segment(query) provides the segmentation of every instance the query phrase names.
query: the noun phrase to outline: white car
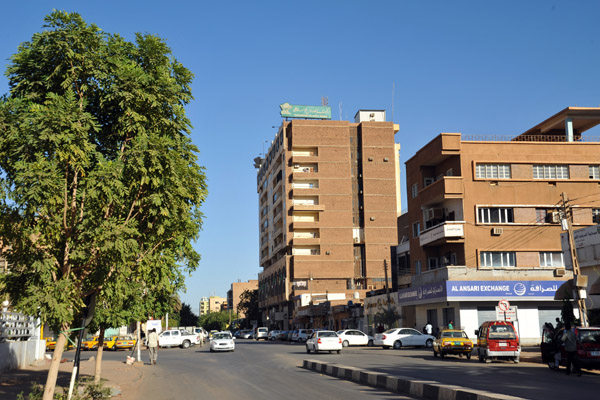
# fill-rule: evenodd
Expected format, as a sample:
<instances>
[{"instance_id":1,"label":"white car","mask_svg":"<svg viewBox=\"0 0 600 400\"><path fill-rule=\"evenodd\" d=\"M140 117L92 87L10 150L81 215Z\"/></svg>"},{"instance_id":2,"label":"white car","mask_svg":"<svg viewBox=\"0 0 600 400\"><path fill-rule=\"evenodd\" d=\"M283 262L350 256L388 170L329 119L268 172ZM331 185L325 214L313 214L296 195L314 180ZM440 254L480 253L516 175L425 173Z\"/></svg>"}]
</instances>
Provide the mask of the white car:
<instances>
[{"instance_id":1,"label":"white car","mask_svg":"<svg viewBox=\"0 0 600 400\"><path fill-rule=\"evenodd\" d=\"M235 351L235 340L232 336L230 332L223 331L219 332L213 334L210 340L210 352L221 351Z\"/></svg>"},{"instance_id":2,"label":"white car","mask_svg":"<svg viewBox=\"0 0 600 400\"><path fill-rule=\"evenodd\" d=\"M338 336L341 338L343 347L354 346L373 346L374 341L373 337L366 334L361 331L354 329L348 329L346 330L341 330L337 332Z\"/></svg>"},{"instance_id":3,"label":"white car","mask_svg":"<svg viewBox=\"0 0 600 400\"><path fill-rule=\"evenodd\" d=\"M272 330L268 332L268 340L272 341L276 340L277 336L278 335L280 331L278 330Z\"/></svg>"},{"instance_id":4,"label":"white car","mask_svg":"<svg viewBox=\"0 0 600 400\"><path fill-rule=\"evenodd\" d=\"M259 327L254 331L253 338L258 341L259 340L261 339L268 340L268 328L264 327Z\"/></svg>"},{"instance_id":5,"label":"white car","mask_svg":"<svg viewBox=\"0 0 600 400\"><path fill-rule=\"evenodd\" d=\"M329 351L331 354L334 350L339 354L342 349L342 339L333 331L320 330L312 333L312 334L306 341L306 349L307 353L314 351L315 353L321 351Z\"/></svg>"},{"instance_id":6,"label":"white car","mask_svg":"<svg viewBox=\"0 0 600 400\"><path fill-rule=\"evenodd\" d=\"M432 347L435 336L424 334L417 330L412 328L393 328L379 334L376 334L374 338L374 345L383 347L385 349L392 347L395 349L399 349L404 346L423 347Z\"/></svg>"}]
</instances>

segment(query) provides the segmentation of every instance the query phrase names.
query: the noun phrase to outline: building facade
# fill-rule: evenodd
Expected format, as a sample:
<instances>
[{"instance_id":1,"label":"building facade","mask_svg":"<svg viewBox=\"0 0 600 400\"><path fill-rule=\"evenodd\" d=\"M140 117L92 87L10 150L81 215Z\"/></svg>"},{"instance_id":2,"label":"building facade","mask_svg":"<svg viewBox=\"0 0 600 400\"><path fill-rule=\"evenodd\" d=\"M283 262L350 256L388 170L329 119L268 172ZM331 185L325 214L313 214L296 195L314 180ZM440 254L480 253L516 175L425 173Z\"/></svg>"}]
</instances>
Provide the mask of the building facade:
<instances>
[{"instance_id":1,"label":"building facade","mask_svg":"<svg viewBox=\"0 0 600 400\"><path fill-rule=\"evenodd\" d=\"M199 316L201 316L209 313L210 308L209 307L209 298L207 297L202 297L199 303Z\"/></svg>"},{"instance_id":2,"label":"building facade","mask_svg":"<svg viewBox=\"0 0 600 400\"><path fill-rule=\"evenodd\" d=\"M363 299L367 291L381 288L385 285L386 267L391 265L390 248L397 244L396 218L400 213L398 144L393 140L399 126L385 120L385 112L363 110L356 113L355 122L324 120L292 120L283 122L267 154L257 165L257 188L259 203L259 234L260 242L259 305L263 312L263 323L279 328L308 327L318 324L333 326L332 310L338 305Z\"/></svg>"},{"instance_id":3,"label":"building facade","mask_svg":"<svg viewBox=\"0 0 600 400\"><path fill-rule=\"evenodd\" d=\"M496 306L501 299L509 300L522 338L534 342L539 339L543 322L552 322L560 316L562 303L554 300L555 291L573 275L566 266L561 246L561 200L564 192L572 200L574 228L593 225L600 211L598 189L600 182L600 143L582 133L600 123L600 108L567 108L519 136L503 138L464 137L459 133L441 133L406 162L408 212L399 225L402 240L396 250L394 268L395 284L398 289L398 304L402 307L403 325L421 327L429 321L435 326L444 327L452 320L455 326L462 326L471 337L482 321L498 319Z\"/></svg>"},{"instance_id":4,"label":"building facade","mask_svg":"<svg viewBox=\"0 0 600 400\"><path fill-rule=\"evenodd\" d=\"M230 289L227 294L227 304L231 305L232 311L238 314L238 318L245 318L244 313L238 310L238 305L240 301L240 296L245 290L253 291L258 289L258 280L249 280L246 282L242 282L240 281L232 283Z\"/></svg>"}]
</instances>

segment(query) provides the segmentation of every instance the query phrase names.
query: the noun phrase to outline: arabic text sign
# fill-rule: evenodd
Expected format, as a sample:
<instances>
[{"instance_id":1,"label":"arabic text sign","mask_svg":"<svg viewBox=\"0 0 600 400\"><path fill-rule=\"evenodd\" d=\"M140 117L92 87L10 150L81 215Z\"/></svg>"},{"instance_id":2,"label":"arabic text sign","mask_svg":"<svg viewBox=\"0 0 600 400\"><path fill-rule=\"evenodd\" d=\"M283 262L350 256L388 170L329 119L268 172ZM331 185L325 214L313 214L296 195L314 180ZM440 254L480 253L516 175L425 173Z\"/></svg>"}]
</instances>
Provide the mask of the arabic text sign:
<instances>
[{"instance_id":1,"label":"arabic text sign","mask_svg":"<svg viewBox=\"0 0 600 400\"><path fill-rule=\"evenodd\" d=\"M316 106L296 105L292 105L286 102L280 105L281 111L280 113L282 117L299 118L327 119L331 119L331 107L327 106Z\"/></svg>"},{"instance_id":2,"label":"arabic text sign","mask_svg":"<svg viewBox=\"0 0 600 400\"><path fill-rule=\"evenodd\" d=\"M516 298L539 297L553 297L558 288L564 282L560 281L446 281L448 297L502 297Z\"/></svg>"},{"instance_id":3,"label":"arabic text sign","mask_svg":"<svg viewBox=\"0 0 600 400\"><path fill-rule=\"evenodd\" d=\"M423 300L439 298L444 298L446 295L446 282L440 282L438 283L425 285L413 288L403 289L398 291L398 298L399 302L403 302L417 300Z\"/></svg>"},{"instance_id":4,"label":"arabic text sign","mask_svg":"<svg viewBox=\"0 0 600 400\"><path fill-rule=\"evenodd\" d=\"M510 321L512 322L517 320L517 311L516 307L510 307L505 311L501 310L497 305L496 310L496 318L497 320L506 321Z\"/></svg>"}]
</instances>

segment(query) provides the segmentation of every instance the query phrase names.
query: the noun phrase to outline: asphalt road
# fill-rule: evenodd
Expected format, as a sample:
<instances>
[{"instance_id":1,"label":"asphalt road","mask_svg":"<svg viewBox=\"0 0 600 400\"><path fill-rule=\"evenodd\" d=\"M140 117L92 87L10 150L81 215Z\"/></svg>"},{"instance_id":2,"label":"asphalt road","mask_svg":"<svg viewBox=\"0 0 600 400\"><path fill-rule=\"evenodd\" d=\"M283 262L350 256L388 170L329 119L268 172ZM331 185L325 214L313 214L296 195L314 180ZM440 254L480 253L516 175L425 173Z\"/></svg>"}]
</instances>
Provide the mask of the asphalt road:
<instances>
[{"instance_id":1,"label":"asphalt road","mask_svg":"<svg viewBox=\"0 0 600 400\"><path fill-rule=\"evenodd\" d=\"M531 399L578 398L596 398L600 383L600 375L587 373L580 377L552 371L542 364L523 362L516 364L509 362L479 363L475 357L470 359L449 356L444 359L434 358L430 349L417 349L385 350L375 347L345 348L340 355L324 353L306 355L304 345L285 342L270 342L246 340L237 340L235 353L209 353L207 344L203 348L195 347L185 350L177 348L159 350L158 365L145 367L143 383L136 400L197 398L207 396L217 399L289 399L326 398L337 399L398 398L390 393L325 376L301 369L302 360L308 359L359 367L392 375L434 381ZM120 359L124 357L124 352L113 353L105 352L104 357ZM147 351L142 351L142 360L148 363Z\"/></svg>"}]
</instances>

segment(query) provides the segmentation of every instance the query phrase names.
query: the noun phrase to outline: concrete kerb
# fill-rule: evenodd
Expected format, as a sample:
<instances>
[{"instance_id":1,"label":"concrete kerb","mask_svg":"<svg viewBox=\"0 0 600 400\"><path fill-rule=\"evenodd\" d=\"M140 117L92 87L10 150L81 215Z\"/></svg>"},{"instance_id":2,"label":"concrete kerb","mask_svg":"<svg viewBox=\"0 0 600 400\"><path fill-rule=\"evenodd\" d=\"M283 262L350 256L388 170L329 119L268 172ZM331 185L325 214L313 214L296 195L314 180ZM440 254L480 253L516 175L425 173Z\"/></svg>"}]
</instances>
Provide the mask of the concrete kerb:
<instances>
[{"instance_id":1,"label":"concrete kerb","mask_svg":"<svg viewBox=\"0 0 600 400\"><path fill-rule=\"evenodd\" d=\"M433 400L517 400L522 398L512 396L493 393L451 385L445 385L435 381L419 380L410 377L392 376L377 372L365 370L360 368L326 363L316 360L303 360L303 368L338 378L348 380L360 384L372 387L376 387L385 389L391 392L414 396L415 397Z\"/></svg>"}]
</instances>

